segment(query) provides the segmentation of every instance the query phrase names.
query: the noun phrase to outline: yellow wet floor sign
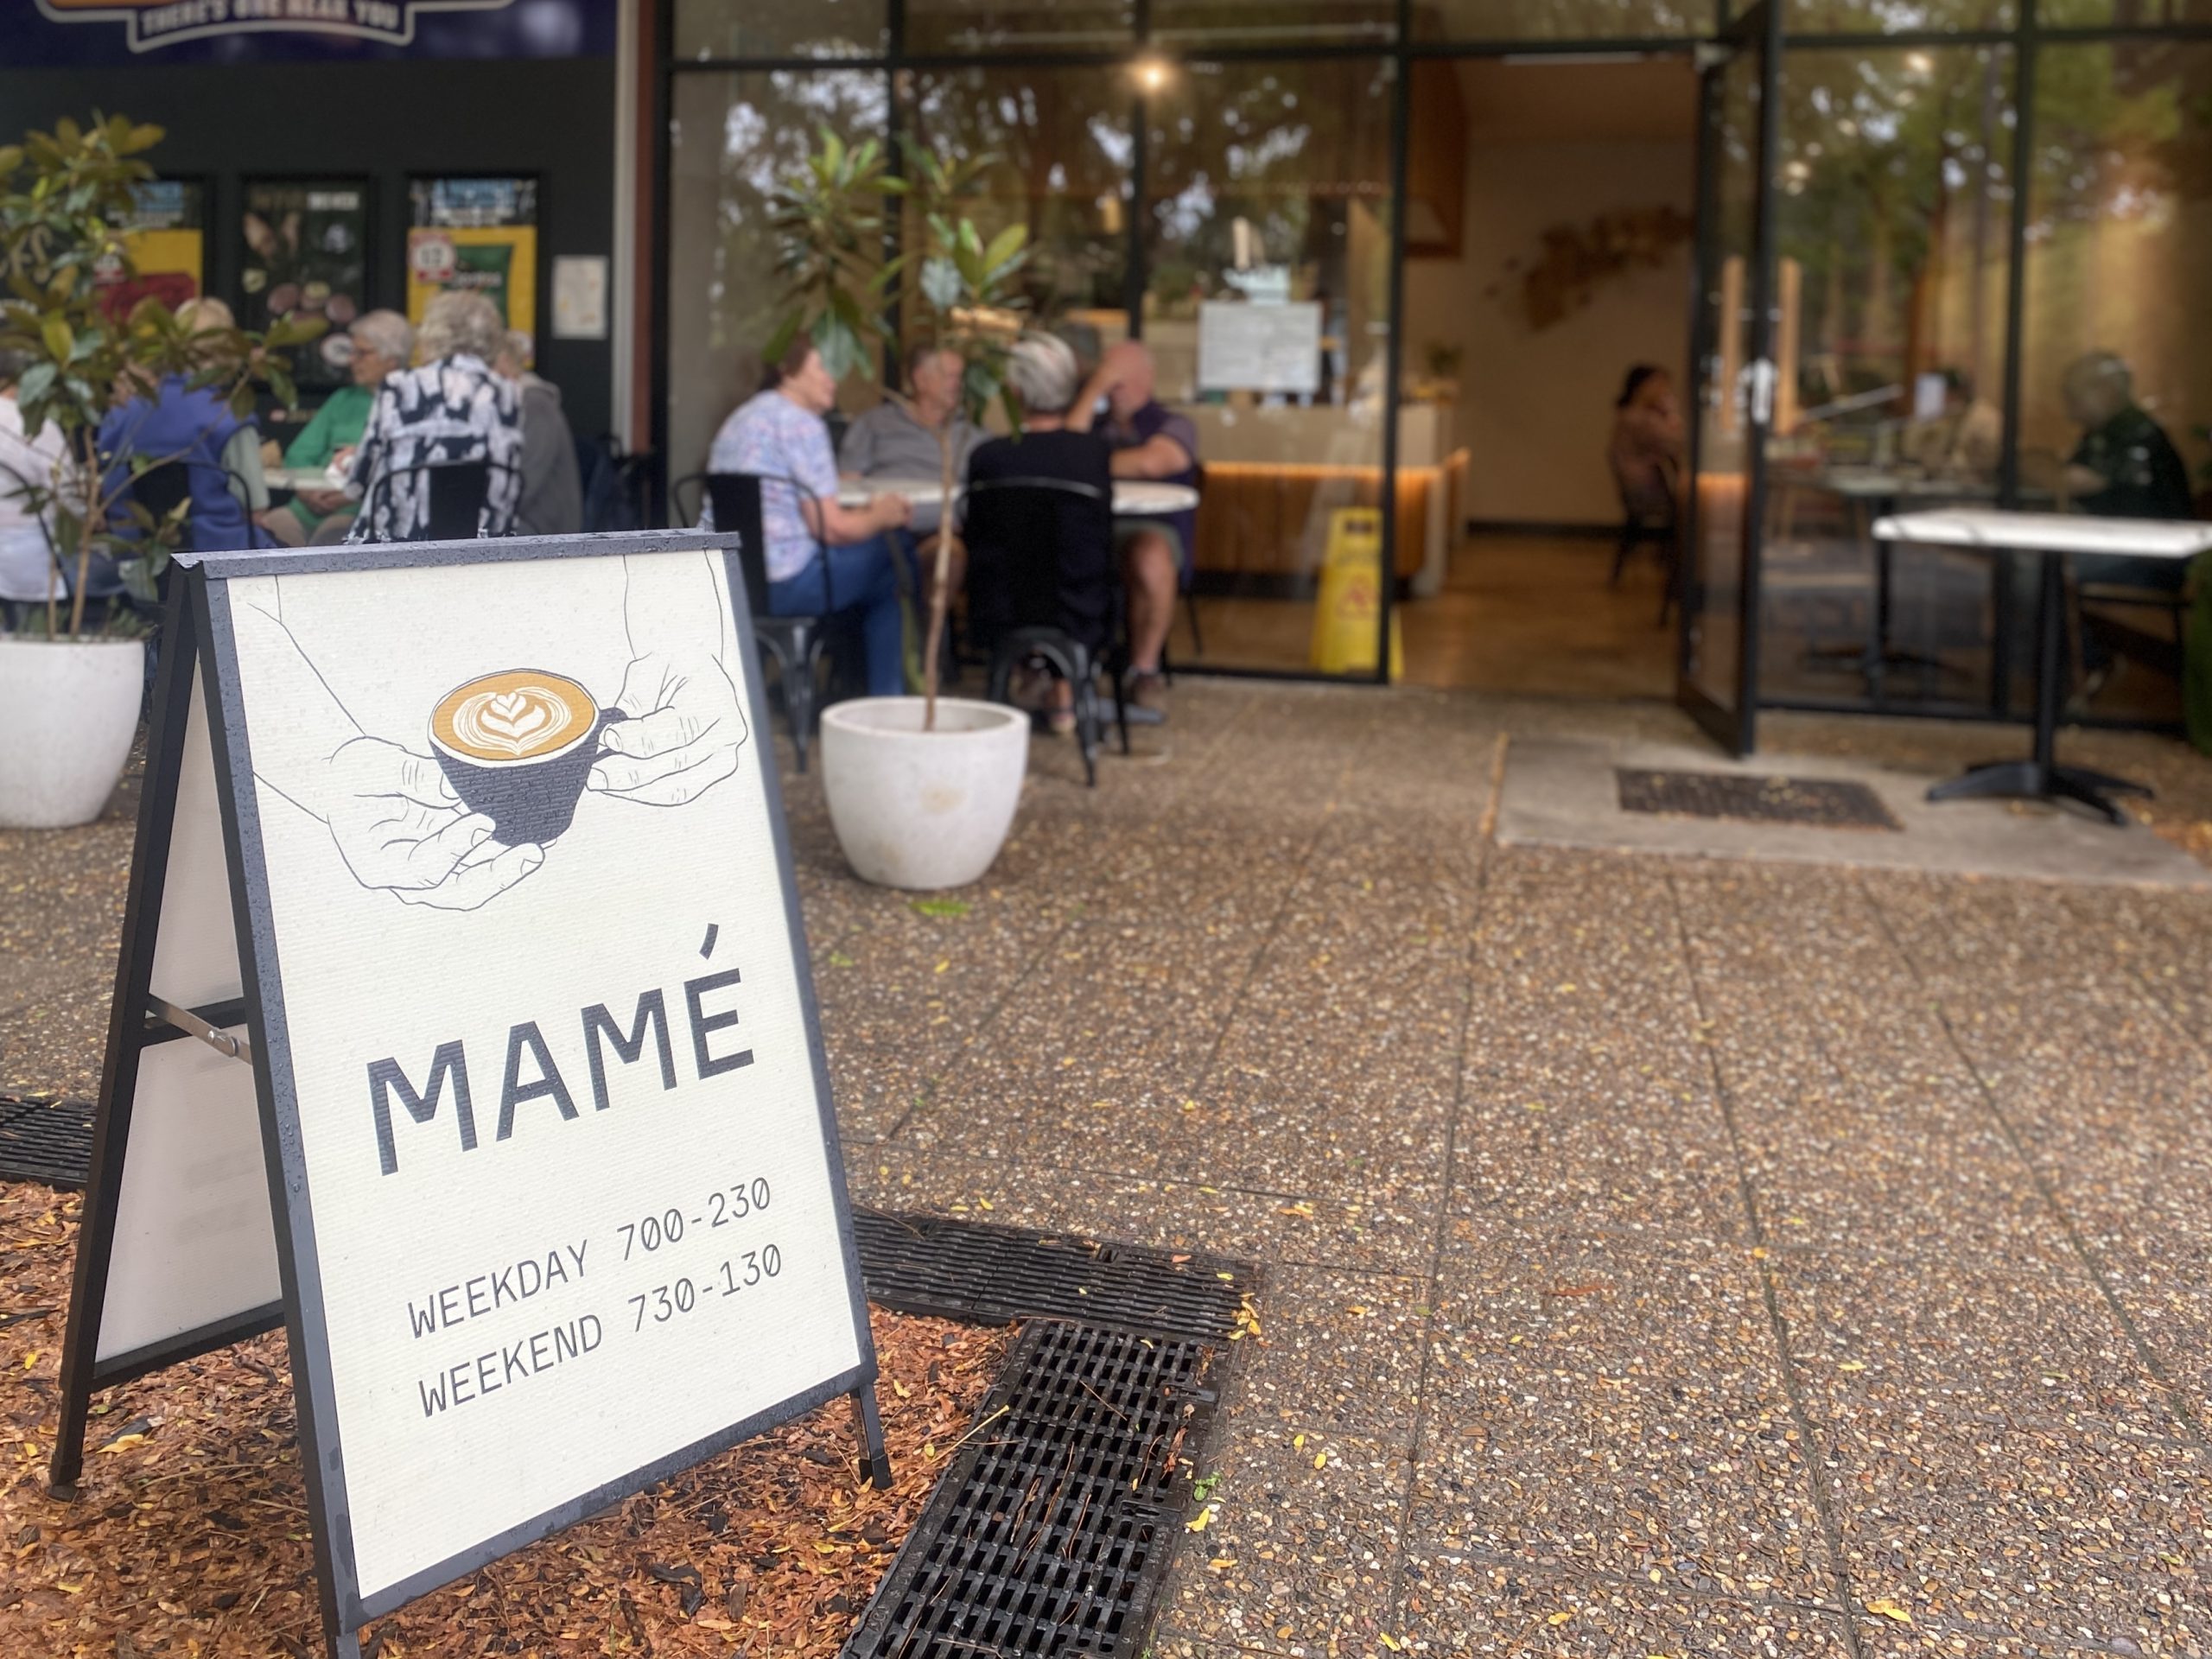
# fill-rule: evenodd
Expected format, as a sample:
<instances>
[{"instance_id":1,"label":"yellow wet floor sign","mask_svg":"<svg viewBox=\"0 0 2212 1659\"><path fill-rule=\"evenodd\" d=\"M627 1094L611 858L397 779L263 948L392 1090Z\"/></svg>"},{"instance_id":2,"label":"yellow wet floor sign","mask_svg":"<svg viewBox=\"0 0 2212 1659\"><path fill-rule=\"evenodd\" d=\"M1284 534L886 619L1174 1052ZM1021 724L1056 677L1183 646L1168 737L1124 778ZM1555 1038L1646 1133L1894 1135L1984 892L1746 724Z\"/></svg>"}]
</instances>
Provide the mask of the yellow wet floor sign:
<instances>
[{"instance_id":1,"label":"yellow wet floor sign","mask_svg":"<svg viewBox=\"0 0 2212 1659\"><path fill-rule=\"evenodd\" d=\"M1372 673L1376 664L1382 563L1381 510L1370 506L1332 511L1328 539L1314 615L1310 654L1310 666L1327 673ZM1394 609L1390 618L1390 677L1402 677L1402 645L1399 617Z\"/></svg>"}]
</instances>

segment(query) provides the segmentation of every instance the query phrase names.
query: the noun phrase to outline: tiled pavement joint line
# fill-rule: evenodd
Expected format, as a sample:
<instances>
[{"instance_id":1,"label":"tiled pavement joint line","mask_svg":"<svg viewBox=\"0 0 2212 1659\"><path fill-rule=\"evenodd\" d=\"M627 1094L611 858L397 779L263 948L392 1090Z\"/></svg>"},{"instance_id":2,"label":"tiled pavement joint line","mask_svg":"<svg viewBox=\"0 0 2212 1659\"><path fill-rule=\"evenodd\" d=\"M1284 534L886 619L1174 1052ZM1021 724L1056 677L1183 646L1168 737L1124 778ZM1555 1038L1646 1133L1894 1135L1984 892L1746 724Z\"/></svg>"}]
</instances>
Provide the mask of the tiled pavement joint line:
<instances>
[{"instance_id":1,"label":"tiled pavement joint line","mask_svg":"<svg viewBox=\"0 0 2212 1659\"><path fill-rule=\"evenodd\" d=\"M1465 1106L1469 1075L1467 1052L1491 859L1509 737L1500 733L1491 772L1489 798L1480 819L1471 906L1462 975L1462 1001L1455 1039L1452 1106L1446 1124L1441 1186L1446 1199L1440 1205L1425 1279L1427 1313L1421 1325L1421 1357L1415 1382L1414 1409L1408 1440L1408 1456L1417 1466L1427 1426L1428 1385L1435 1349L1435 1331L1446 1241L1451 1226L1451 1196L1455 1172L1458 1128ZM1406 1628L1405 1606L1410 1592L1406 1560L1417 1484L1409 1469L1397 1529L1400 1558L1385 1607L1395 1633Z\"/></svg>"},{"instance_id":2,"label":"tiled pavement joint line","mask_svg":"<svg viewBox=\"0 0 2212 1659\"><path fill-rule=\"evenodd\" d=\"M1768 1268L1768 1241L1730 1089L1716 1046L1710 1039L1712 1017L1700 982L1677 875L1669 872L1665 880L1676 924L1679 957L1700 1031L1715 1097L1736 1166L1738 1192L1756 1253L1761 1292L1777 1352L1783 1386L1803 1451L1809 1487L1826 1544L1837 1605L1843 1610L1842 1634L1853 1659L1868 1659L1856 1624L1859 1610L1847 1567L1841 1530L1825 1473L1822 1442L1817 1438L1792 1355L1792 1345L1773 1274Z\"/></svg>"},{"instance_id":3,"label":"tiled pavement joint line","mask_svg":"<svg viewBox=\"0 0 2212 1659\"><path fill-rule=\"evenodd\" d=\"M1885 906L1862 878L1859 883L1860 893L1884 937L1923 995L1947 1041L1971 1077L1986 1109L2018 1162L2062 1229L2071 1249L2128 1340L2145 1373L2158 1386L2163 1404L2198 1447L2212 1447L2212 1440L2189 1404L2185 1391L2174 1383L2103 1271L2096 1253L2084 1237L2057 1190L2030 1154L1994 1088L1960 1035L1950 1017L1894 930Z\"/></svg>"}]
</instances>

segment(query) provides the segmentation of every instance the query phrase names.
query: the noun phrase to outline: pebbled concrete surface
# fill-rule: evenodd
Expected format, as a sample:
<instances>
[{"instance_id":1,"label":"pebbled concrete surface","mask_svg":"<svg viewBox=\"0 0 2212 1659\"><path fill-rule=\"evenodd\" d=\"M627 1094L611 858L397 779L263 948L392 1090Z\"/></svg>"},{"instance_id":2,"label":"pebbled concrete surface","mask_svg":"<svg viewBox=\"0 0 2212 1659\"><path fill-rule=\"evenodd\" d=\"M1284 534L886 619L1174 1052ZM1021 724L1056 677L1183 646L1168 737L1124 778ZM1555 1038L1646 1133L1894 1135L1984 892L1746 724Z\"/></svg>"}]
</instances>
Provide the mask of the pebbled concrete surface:
<instances>
[{"instance_id":1,"label":"pebbled concrete surface","mask_svg":"<svg viewBox=\"0 0 2212 1659\"><path fill-rule=\"evenodd\" d=\"M984 883L926 907L846 875L814 779L787 776L799 874L855 1200L1255 1259L1268 1274L1211 1462L1216 1518L1180 1541L1152 1649L1156 1656L1446 1654L1792 1656L2181 1655L2212 1643L2212 891L2113 885L2110 867L2044 864L2044 880L1755 857L1724 836L1660 852L1501 843L1496 783L1523 741L1683 746L1691 734L1672 710L1185 680L1170 720L1085 791L1071 747L1039 741L1015 838ZM117 817L73 837L0 836L0 1089L87 1091L94 1082L130 828ZM1790 720L1776 740L1801 754L1937 773L1992 742L1988 731ZM2082 760L2157 775L2166 801L2212 811L2212 766L2155 739L2069 737ZM2044 825L2005 822L2005 858ZM2169 819L2167 848L2212 843Z\"/></svg>"}]
</instances>

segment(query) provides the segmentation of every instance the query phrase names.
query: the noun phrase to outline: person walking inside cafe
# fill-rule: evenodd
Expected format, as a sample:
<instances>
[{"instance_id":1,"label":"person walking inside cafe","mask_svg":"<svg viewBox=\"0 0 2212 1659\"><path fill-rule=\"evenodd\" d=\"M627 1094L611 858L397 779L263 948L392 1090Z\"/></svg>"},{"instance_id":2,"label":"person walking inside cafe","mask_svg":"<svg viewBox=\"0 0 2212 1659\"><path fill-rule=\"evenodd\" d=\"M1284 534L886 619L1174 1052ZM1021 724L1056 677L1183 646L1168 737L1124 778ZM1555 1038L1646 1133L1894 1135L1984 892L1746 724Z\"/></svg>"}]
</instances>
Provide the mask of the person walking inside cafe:
<instances>
[{"instance_id":1,"label":"person walking inside cafe","mask_svg":"<svg viewBox=\"0 0 2212 1659\"><path fill-rule=\"evenodd\" d=\"M836 384L810 342L802 335L768 371L766 385L726 419L709 448L710 474L750 474L760 480L762 524L771 615L860 613L869 696L889 696L904 692L903 620L896 574L883 533L908 524L912 510L904 497L886 493L862 507L846 507L837 501L839 481L825 416L836 404ZM703 507L699 528L714 528L711 497Z\"/></svg>"}]
</instances>

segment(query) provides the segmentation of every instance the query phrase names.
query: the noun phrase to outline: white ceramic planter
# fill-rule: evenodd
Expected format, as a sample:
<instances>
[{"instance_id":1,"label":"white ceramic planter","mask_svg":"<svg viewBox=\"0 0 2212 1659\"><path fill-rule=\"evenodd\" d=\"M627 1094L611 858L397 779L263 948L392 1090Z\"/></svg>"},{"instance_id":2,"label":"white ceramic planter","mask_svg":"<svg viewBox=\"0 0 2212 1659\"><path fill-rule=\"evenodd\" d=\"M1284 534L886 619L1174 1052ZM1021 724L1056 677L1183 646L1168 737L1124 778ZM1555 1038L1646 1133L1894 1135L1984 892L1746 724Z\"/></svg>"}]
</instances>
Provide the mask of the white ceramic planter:
<instances>
[{"instance_id":1,"label":"white ceramic planter","mask_svg":"<svg viewBox=\"0 0 2212 1659\"><path fill-rule=\"evenodd\" d=\"M0 827L47 829L84 824L98 817L117 784L134 738L143 697L146 646L143 639L58 642L0 634Z\"/></svg>"},{"instance_id":2,"label":"white ceramic planter","mask_svg":"<svg viewBox=\"0 0 2212 1659\"><path fill-rule=\"evenodd\" d=\"M997 855L1010 830L1026 774L1031 716L1023 711L992 703L940 697L934 732L923 731L924 699L904 696L861 699L831 705L821 714L820 752L824 790L836 834L854 871L867 881L906 889L929 891L961 887L980 879Z\"/></svg>"}]
</instances>

